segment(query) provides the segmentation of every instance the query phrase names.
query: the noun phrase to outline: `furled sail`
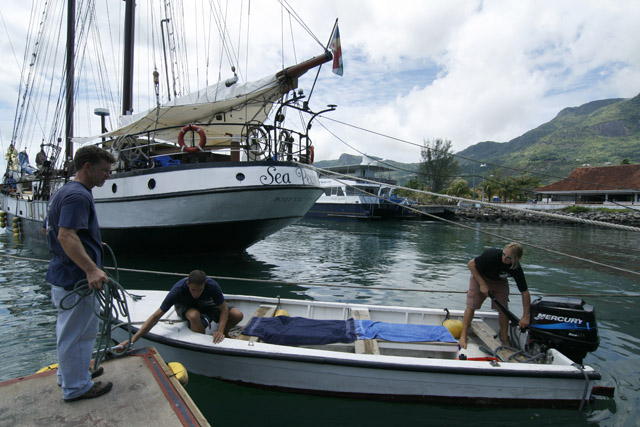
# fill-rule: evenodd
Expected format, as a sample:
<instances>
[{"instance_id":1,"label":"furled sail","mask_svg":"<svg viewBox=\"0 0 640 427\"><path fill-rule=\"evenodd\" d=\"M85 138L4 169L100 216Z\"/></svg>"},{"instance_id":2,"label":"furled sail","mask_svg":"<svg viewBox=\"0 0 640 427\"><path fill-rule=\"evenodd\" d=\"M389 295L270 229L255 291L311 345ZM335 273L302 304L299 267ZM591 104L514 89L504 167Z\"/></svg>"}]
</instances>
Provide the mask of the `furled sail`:
<instances>
[{"instance_id":1,"label":"furled sail","mask_svg":"<svg viewBox=\"0 0 640 427\"><path fill-rule=\"evenodd\" d=\"M120 128L100 136L105 137L117 137L123 135L138 135L142 136L146 133L156 139L175 142L178 138L179 128L185 125L194 123L213 126L202 126L207 138L207 145L217 145L229 143L231 136L246 133L246 126L260 125L266 120L274 103L289 91L297 88L297 79L310 69L330 60L332 56L330 51L294 66L285 69L276 74L245 84L227 86L224 81L181 97L141 114L120 117Z\"/></svg>"}]
</instances>

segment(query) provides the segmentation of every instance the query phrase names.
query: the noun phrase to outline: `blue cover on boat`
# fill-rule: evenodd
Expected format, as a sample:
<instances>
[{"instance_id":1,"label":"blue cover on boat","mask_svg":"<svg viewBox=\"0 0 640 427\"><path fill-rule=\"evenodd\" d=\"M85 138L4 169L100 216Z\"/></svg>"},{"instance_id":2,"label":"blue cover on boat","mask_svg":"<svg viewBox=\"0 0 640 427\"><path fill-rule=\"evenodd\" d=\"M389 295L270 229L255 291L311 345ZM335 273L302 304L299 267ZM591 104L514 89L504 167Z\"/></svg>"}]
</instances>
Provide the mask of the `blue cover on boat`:
<instances>
[{"instance_id":1,"label":"blue cover on boat","mask_svg":"<svg viewBox=\"0 0 640 427\"><path fill-rule=\"evenodd\" d=\"M354 319L342 320L317 320L300 317L277 316L268 318L262 317L253 317L241 333L245 335L256 336L266 343L285 345L317 345L340 342L349 343L356 340Z\"/></svg>"},{"instance_id":2,"label":"blue cover on boat","mask_svg":"<svg viewBox=\"0 0 640 427\"><path fill-rule=\"evenodd\" d=\"M381 339L389 341L404 342L457 342L445 326L437 325L424 325L402 324L390 323L367 320L355 320L356 332L358 339Z\"/></svg>"}]
</instances>

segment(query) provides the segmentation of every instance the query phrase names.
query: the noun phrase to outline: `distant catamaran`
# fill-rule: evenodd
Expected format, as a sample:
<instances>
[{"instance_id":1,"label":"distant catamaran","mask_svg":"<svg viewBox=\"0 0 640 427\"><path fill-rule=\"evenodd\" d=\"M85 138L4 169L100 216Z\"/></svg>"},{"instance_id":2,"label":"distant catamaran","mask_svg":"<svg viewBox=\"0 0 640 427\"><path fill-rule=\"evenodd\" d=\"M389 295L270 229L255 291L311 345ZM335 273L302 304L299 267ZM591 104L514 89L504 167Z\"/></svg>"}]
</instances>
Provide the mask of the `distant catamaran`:
<instances>
[{"instance_id":1,"label":"distant catamaran","mask_svg":"<svg viewBox=\"0 0 640 427\"><path fill-rule=\"evenodd\" d=\"M314 148L309 137L310 122L321 113L334 110L334 105L316 113L310 109L301 92L295 92L299 78L307 71L333 59L330 51L252 82L239 84L237 76L169 101L141 114L132 115L135 8L134 0L126 0L122 115L118 129L107 131L103 124L108 111L97 108L94 113L102 117L103 133L95 137L74 138L74 108L77 92L89 90L73 77L84 58L73 57L80 49L75 34L86 38L91 19L82 24L83 11L76 13L74 1L67 1L69 27L67 33L66 82L58 88L52 88L58 99L56 118L65 117L65 136L58 135L58 120L54 122L50 140L43 143L42 148L48 159L35 169L19 162L17 147L28 142L20 140L28 113L33 113L28 102L19 102L11 145L7 153L8 167L3 179L0 207L6 214L7 226L15 225L16 232L22 239L44 241L41 229L49 197L70 178L74 143L96 143L111 151L117 159L112 176L104 186L93 191L104 241L118 250L171 251L242 250L303 217L322 192L316 172L307 165L313 162ZM292 109L307 117L301 131L285 127L286 112ZM26 97L40 92L32 90L37 78L30 74L20 95ZM46 31L38 30L33 49L40 49L46 42ZM62 8L54 1L43 4L43 17ZM160 74L154 72L154 86L158 94L160 85ZM32 54L36 61L47 59L45 53ZM56 20L47 18L43 25L55 24ZM158 25L166 25L170 18L166 17Z\"/></svg>"}]
</instances>

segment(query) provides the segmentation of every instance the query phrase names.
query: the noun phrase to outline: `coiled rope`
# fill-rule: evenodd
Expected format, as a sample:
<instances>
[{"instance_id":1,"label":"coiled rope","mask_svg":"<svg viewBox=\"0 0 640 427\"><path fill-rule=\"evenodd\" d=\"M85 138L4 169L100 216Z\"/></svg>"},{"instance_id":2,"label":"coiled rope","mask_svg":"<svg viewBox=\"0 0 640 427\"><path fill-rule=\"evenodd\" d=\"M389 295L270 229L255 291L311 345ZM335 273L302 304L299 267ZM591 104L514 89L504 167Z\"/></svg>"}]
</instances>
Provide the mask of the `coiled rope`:
<instances>
[{"instance_id":1,"label":"coiled rope","mask_svg":"<svg viewBox=\"0 0 640 427\"><path fill-rule=\"evenodd\" d=\"M124 352L118 353L113 350L112 345L111 332L113 324L124 324L119 319L126 319L127 328L130 343L132 335L131 330L131 323L126 296L129 295L134 299L137 297L128 293L119 282L119 273L115 256L111 248L105 244L114 262L115 277L109 276L109 282L103 283L102 290L94 289L90 289L87 280L83 279L77 282L74 287L60 302L60 307L63 311L71 309L80 303L83 298L91 298L97 300L98 304L94 306L94 312L100 321L99 333L96 342L96 347L94 363L94 370L98 369L102 360L107 356L112 357L124 354ZM80 296L74 304L66 306L65 301L75 295Z\"/></svg>"}]
</instances>

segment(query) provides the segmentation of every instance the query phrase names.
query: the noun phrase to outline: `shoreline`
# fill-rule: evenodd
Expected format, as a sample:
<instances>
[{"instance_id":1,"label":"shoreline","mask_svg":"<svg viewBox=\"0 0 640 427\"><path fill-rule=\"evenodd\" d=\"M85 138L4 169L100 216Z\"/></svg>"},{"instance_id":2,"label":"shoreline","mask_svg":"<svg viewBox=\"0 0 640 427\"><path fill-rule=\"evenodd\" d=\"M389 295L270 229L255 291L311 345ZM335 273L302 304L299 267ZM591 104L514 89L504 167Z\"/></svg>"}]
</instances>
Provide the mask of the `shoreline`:
<instances>
[{"instance_id":1,"label":"shoreline","mask_svg":"<svg viewBox=\"0 0 640 427\"><path fill-rule=\"evenodd\" d=\"M512 222L538 224L566 224L585 225L585 224L559 218L550 217L539 215L533 209L528 212L517 211L509 209L503 209L491 207L458 207L455 211L455 220L466 221L499 222ZM567 212L561 209L545 211L570 217L630 226L640 227L640 210L630 210L623 212L603 212L595 210L587 212L573 213Z\"/></svg>"}]
</instances>

